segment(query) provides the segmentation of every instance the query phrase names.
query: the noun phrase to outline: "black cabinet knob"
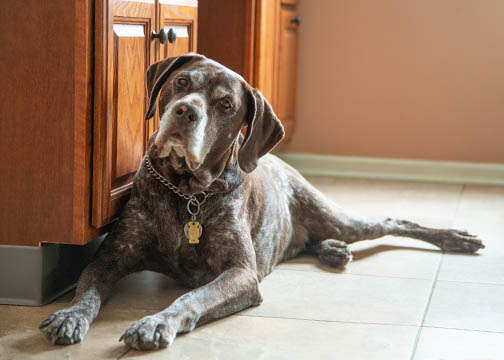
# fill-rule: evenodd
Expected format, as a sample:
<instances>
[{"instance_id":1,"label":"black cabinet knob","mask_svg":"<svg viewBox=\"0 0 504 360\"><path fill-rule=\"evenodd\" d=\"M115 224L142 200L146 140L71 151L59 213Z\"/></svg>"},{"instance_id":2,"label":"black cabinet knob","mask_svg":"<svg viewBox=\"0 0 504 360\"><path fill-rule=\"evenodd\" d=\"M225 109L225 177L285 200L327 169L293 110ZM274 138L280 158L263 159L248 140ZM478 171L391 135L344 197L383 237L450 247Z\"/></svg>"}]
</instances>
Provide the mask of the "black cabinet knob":
<instances>
[{"instance_id":1,"label":"black cabinet knob","mask_svg":"<svg viewBox=\"0 0 504 360\"><path fill-rule=\"evenodd\" d=\"M299 25L301 22L301 18L299 15L291 19L291 22L297 24L295 25Z\"/></svg>"},{"instance_id":2,"label":"black cabinet knob","mask_svg":"<svg viewBox=\"0 0 504 360\"><path fill-rule=\"evenodd\" d=\"M159 32L160 33L156 33L153 29L152 34L152 40L159 39L159 42L162 44L166 43L167 39L169 39L169 35L163 27ZM170 31L172 30L171 28Z\"/></svg>"},{"instance_id":3,"label":"black cabinet knob","mask_svg":"<svg viewBox=\"0 0 504 360\"><path fill-rule=\"evenodd\" d=\"M170 43L174 43L175 42L177 37L176 32L172 29L174 28L170 28L168 32L168 40Z\"/></svg>"}]
</instances>

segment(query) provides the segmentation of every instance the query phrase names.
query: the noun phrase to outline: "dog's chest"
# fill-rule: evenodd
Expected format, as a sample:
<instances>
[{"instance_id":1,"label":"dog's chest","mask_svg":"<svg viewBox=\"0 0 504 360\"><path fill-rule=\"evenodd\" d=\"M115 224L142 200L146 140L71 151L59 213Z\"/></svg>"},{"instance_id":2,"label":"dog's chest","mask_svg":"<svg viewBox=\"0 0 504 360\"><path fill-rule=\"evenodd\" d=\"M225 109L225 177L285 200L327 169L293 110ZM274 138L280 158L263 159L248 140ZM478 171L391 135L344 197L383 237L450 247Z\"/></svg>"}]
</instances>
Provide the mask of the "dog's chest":
<instances>
[{"instance_id":1,"label":"dog's chest","mask_svg":"<svg viewBox=\"0 0 504 360\"><path fill-rule=\"evenodd\" d=\"M200 286L207 283L212 280L215 276L207 261L208 257L208 248L209 234L202 234L199 243L191 243L184 231L184 227L191 218L183 218L178 221L171 221L160 229L157 238L157 249L162 259L162 263L171 276L184 283L190 286ZM174 216L171 220L175 220Z\"/></svg>"}]
</instances>

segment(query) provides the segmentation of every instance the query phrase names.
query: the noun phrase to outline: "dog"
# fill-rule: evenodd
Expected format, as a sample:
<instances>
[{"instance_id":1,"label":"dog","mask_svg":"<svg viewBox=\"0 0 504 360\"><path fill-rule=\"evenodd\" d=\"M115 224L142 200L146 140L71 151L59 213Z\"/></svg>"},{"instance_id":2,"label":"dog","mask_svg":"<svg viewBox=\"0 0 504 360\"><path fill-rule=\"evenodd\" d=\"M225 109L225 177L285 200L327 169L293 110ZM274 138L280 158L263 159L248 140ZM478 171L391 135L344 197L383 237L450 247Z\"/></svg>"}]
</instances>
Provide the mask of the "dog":
<instances>
[{"instance_id":1,"label":"dog","mask_svg":"<svg viewBox=\"0 0 504 360\"><path fill-rule=\"evenodd\" d=\"M40 323L41 332L52 344L74 344L82 341L101 306L119 279L133 272L148 270L162 273L193 289L173 302L168 308L138 320L120 338L130 349L147 350L167 347L179 333L189 332L199 325L261 303L259 283L280 262L304 251L314 253L326 266L343 267L351 260L350 243L391 235L419 239L435 245L445 251L474 252L484 247L482 241L464 231L426 228L408 221L388 218L382 221L370 221L353 215L338 207L311 185L293 168L269 153L284 136L284 129L271 107L260 92L251 86L239 75L216 62L196 53L164 59L150 66L146 74L148 101L146 120L155 114L159 95L160 126L150 139L140 167L136 174L130 198L119 219L98 250L93 261L85 268L78 282L75 297L68 308L56 312Z\"/></svg>"}]
</instances>

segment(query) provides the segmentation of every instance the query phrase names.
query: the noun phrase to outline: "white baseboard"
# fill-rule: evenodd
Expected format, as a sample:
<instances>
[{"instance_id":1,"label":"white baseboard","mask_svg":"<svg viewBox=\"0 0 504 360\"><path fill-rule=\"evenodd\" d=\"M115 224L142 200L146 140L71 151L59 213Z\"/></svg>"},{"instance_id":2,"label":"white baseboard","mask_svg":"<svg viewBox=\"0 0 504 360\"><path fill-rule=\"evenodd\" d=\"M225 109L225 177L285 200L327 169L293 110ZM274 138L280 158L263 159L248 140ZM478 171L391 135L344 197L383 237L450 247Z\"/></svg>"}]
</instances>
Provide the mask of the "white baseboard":
<instances>
[{"instance_id":1,"label":"white baseboard","mask_svg":"<svg viewBox=\"0 0 504 360\"><path fill-rule=\"evenodd\" d=\"M328 155L282 152L273 153L305 175L321 175L366 178L421 181L430 182L440 182L468 184L504 185L504 164L492 163L478 163L395 159Z\"/></svg>"}]
</instances>

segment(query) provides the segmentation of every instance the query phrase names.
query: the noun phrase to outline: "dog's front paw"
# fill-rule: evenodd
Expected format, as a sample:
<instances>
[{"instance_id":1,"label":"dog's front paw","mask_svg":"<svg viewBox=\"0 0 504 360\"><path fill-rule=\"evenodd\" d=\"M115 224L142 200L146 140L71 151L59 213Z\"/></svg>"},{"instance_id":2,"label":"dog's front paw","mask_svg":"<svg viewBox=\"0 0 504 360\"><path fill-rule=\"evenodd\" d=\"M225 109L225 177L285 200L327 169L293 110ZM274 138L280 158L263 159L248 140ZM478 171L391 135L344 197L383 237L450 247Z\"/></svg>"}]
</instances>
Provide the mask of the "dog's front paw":
<instances>
[{"instance_id":1,"label":"dog's front paw","mask_svg":"<svg viewBox=\"0 0 504 360\"><path fill-rule=\"evenodd\" d=\"M61 310L56 312L40 323L39 327L45 338L53 344L68 345L81 342L84 338L89 328L89 322L86 315L81 310L70 307L71 308Z\"/></svg>"},{"instance_id":2,"label":"dog's front paw","mask_svg":"<svg viewBox=\"0 0 504 360\"><path fill-rule=\"evenodd\" d=\"M446 230L440 234L441 240L439 245L442 250L450 252L460 252L473 253L481 249L485 248L481 240L475 236L468 233L464 231L454 230Z\"/></svg>"},{"instance_id":3,"label":"dog's front paw","mask_svg":"<svg viewBox=\"0 0 504 360\"><path fill-rule=\"evenodd\" d=\"M128 346L137 350L149 350L161 348L165 348L172 343L175 338L177 333L177 329L160 316L153 315L151 316L147 316L134 323L120 338L119 341L123 341Z\"/></svg>"}]
</instances>

